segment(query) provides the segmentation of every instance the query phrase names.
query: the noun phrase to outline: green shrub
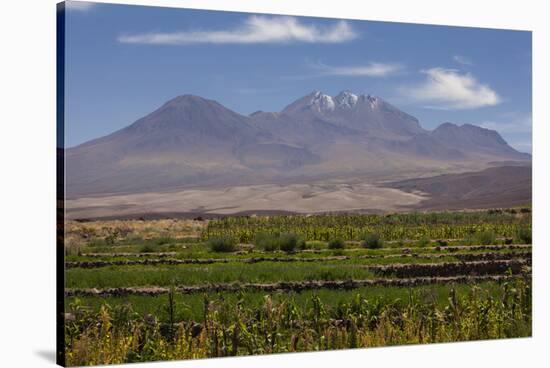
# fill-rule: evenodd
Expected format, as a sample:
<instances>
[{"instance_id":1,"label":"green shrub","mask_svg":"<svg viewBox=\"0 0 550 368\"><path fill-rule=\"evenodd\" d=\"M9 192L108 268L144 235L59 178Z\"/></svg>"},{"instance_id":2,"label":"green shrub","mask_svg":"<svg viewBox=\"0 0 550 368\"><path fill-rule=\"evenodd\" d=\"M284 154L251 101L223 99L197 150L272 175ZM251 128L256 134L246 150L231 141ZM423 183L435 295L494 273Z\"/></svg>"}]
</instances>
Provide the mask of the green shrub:
<instances>
[{"instance_id":1,"label":"green shrub","mask_svg":"<svg viewBox=\"0 0 550 368\"><path fill-rule=\"evenodd\" d=\"M344 249L345 247L345 243L342 239L338 238L337 238L330 240L328 243L328 248L331 249Z\"/></svg>"},{"instance_id":2,"label":"green shrub","mask_svg":"<svg viewBox=\"0 0 550 368\"><path fill-rule=\"evenodd\" d=\"M301 250L306 249L307 244L306 243L305 239L301 238L303 237L298 237L297 245L297 249Z\"/></svg>"},{"instance_id":3,"label":"green shrub","mask_svg":"<svg viewBox=\"0 0 550 368\"><path fill-rule=\"evenodd\" d=\"M280 234L282 235L279 237L279 245L281 250L287 252L292 252L296 249L298 245L300 240L296 234L288 233L284 234Z\"/></svg>"},{"instance_id":4,"label":"green shrub","mask_svg":"<svg viewBox=\"0 0 550 368\"><path fill-rule=\"evenodd\" d=\"M141 253L150 253L155 252L156 249L151 245L145 245L141 247L139 251Z\"/></svg>"},{"instance_id":5,"label":"green shrub","mask_svg":"<svg viewBox=\"0 0 550 368\"><path fill-rule=\"evenodd\" d=\"M479 244L484 245L490 245L495 244L496 240L496 237L494 232L489 230L485 230L478 233L476 237Z\"/></svg>"},{"instance_id":6,"label":"green shrub","mask_svg":"<svg viewBox=\"0 0 550 368\"><path fill-rule=\"evenodd\" d=\"M254 243L257 247L265 251L272 252L280 249L286 252L292 252L298 249L304 249L308 246L305 240L292 233L287 233L279 235L274 235L265 233L261 233L256 235Z\"/></svg>"},{"instance_id":7,"label":"green shrub","mask_svg":"<svg viewBox=\"0 0 550 368\"><path fill-rule=\"evenodd\" d=\"M236 241L231 238L227 237L215 237L217 238L212 238L208 240L208 244L212 252L232 252L236 250Z\"/></svg>"},{"instance_id":8,"label":"green shrub","mask_svg":"<svg viewBox=\"0 0 550 368\"><path fill-rule=\"evenodd\" d=\"M525 244L531 244L532 242L532 233L530 229L521 227L517 230L516 235L517 239L521 242Z\"/></svg>"},{"instance_id":9,"label":"green shrub","mask_svg":"<svg viewBox=\"0 0 550 368\"><path fill-rule=\"evenodd\" d=\"M382 247L383 243L378 234L374 233L369 233L365 235L363 240L362 245L364 248L373 249L377 249Z\"/></svg>"},{"instance_id":10,"label":"green shrub","mask_svg":"<svg viewBox=\"0 0 550 368\"><path fill-rule=\"evenodd\" d=\"M278 239L278 236L270 234L264 233L261 233L257 234L254 241L254 245L260 249L261 249L268 252L272 252L278 250L280 246Z\"/></svg>"},{"instance_id":11,"label":"green shrub","mask_svg":"<svg viewBox=\"0 0 550 368\"><path fill-rule=\"evenodd\" d=\"M464 240L462 241L463 245L474 245L478 243L477 236L477 234L473 233L474 234L469 234L465 236Z\"/></svg>"}]
</instances>

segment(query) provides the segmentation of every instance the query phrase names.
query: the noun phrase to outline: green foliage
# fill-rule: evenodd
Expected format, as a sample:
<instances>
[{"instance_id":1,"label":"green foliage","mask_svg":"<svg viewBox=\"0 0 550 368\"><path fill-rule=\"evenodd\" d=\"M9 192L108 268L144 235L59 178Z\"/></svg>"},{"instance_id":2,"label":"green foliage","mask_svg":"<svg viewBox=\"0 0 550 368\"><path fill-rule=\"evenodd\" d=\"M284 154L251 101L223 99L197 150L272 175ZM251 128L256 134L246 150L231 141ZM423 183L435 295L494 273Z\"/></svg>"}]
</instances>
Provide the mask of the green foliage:
<instances>
[{"instance_id":1,"label":"green foliage","mask_svg":"<svg viewBox=\"0 0 550 368\"><path fill-rule=\"evenodd\" d=\"M265 251L272 252L277 250L281 250L285 252L293 252L298 249L304 250L307 246L305 240L292 233L284 233L279 235L263 233L257 234L254 242L255 246Z\"/></svg>"},{"instance_id":2,"label":"green foliage","mask_svg":"<svg viewBox=\"0 0 550 368\"><path fill-rule=\"evenodd\" d=\"M301 250L302 250L306 249L307 245L305 239L301 238L303 237L298 237L297 244L297 248Z\"/></svg>"},{"instance_id":3,"label":"green foliage","mask_svg":"<svg viewBox=\"0 0 550 368\"><path fill-rule=\"evenodd\" d=\"M376 233L367 233L364 237L362 244L363 248L373 249L377 249L382 248L383 244L382 240L381 240L379 235Z\"/></svg>"},{"instance_id":4,"label":"green foliage","mask_svg":"<svg viewBox=\"0 0 550 368\"><path fill-rule=\"evenodd\" d=\"M295 251L295 250L301 242L299 238L296 234L288 233L281 234L279 238L280 249L285 252L291 252Z\"/></svg>"},{"instance_id":5,"label":"green foliage","mask_svg":"<svg viewBox=\"0 0 550 368\"><path fill-rule=\"evenodd\" d=\"M344 249L345 247L345 243L342 239L338 238L334 238L336 239L331 239L328 243L328 248L331 249Z\"/></svg>"},{"instance_id":6,"label":"green foliage","mask_svg":"<svg viewBox=\"0 0 550 368\"><path fill-rule=\"evenodd\" d=\"M105 296L67 297L66 340L67 365L85 365L302 351L531 336L531 296L529 267L510 268L509 279L479 283L467 272L486 269L481 266L457 265L452 272L467 279L465 283L443 284L438 270L429 286L397 287L390 278L431 277L423 269L443 269L438 267L390 266L396 264L442 263L488 259L488 263L511 259L530 259L530 247L428 248L403 251L403 247L425 246L435 240L438 246L470 244L499 244L513 238L514 242L531 243L530 212L500 210L452 213L414 213L379 216L354 214L230 217L207 221L200 239L193 236L186 240L169 224L151 234L146 222L138 239L134 233L110 231L111 226L81 240L82 247L66 257L73 265L66 270L68 289L95 288L165 287L168 291L161 295L137 294ZM220 291L219 284L242 285L246 283L263 284L279 283L284 292L269 292L263 288L244 288L240 291ZM204 292L178 292L180 286L200 286ZM248 253L218 254L247 248ZM356 281L376 279L375 285ZM491 266L490 275L501 271ZM339 281L321 286L320 281ZM321 289L308 290L312 283ZM263 253L257 250L286 252ZM155 251L163 254L138 254Z\"/></svg>"},{"instance_id":7,"label":"green foliage","mask_svg":"<svg viewBox=\"0 0 550 368\"><path fill-rule=\"evenodd\" d=\"M172 244L176 242L177 242L177 240L171 237L167 236L162 236L164 237L161 237L154 239L154 243L158 245L163 245Z\"/></svg>"},{"instance_id":8,"label":"green foliage","mask_svg":"<svg viewBox=\"0 0 550 368\"><path fill-rule=\"evenodd\" d=\"M496 243L496 236L494 232L494 231L489 230L485 230L478 233L476 237L478 241L479 244L484 245L491 245Z\"/></svg>"},{"instance_id":9,"label":"green foliage","mask_svg":"<svg viewBox=\"0 0 550 368\"><path fill-rule=\"evenodd\" d=\"M277 302L271 295L265 295L260 303L246 306L243 295L236 300L227 300L222 296L210 298L205 296L201 305L202 311L200 320L174 325L175 300L169 296L167 308L167 317L164 321L152 314L136 314L130 305L111 306L103 304L98 311L91 311L78 303L72 303L68 309L69 316L65 326L67 366L95 365L177 359L192 359L214 357L365 347L418 343L431 343L523 337L531 336L531 286L526 280L519 279L513 282L501 284L497 299L485 294L475 285L464 293L452 287L442 305L435 303L426 291L411 292L407 298L386 301L371 298L359 293L350 294L333 306L324 302L320 296L312 293L304 303L297 303L293 298Z\"/></svg>"},{"instance_id":10,"label":"green foliage","mask_svg":"<svg viewBox=\"0 0 550 368\"><path fill-rule=\"evenodd\" d=\"M308 242L301 238L300 237L300 242L298 248L300 250L306 250L315 249L313 248L313 244L312 242Z\"/></svg>"},{"instance_id":11,"label":"green foliage","mask_svg":"<svg viewBox=\"0 0 550 368\"><path fill-rule=\"evenodd\" d=\"M346 241L357 241L362 239L364 233L378 233L383 240L391 241L407 239L416 240L426 237L432 239L464 239L468 234L486 230L494 231L498 237L508 237L513 236L518 228L525 227L530 228L529 214L514 214L509 211L492 211L458 212L390 214L386 216L358 214L293 215L283 216L229 217L210 221L202 234L203 240L219 236L229 236L240 242L250 242L260 233L274 234L293 233L307 241L322 241L326 242L334 238L340 238Z\"/></svg>"},{"instance_id":12,"label":"green foliage","mask_svg":"<svg viewBox=\"0 0 550 368\"><path fill-rule=\"evenodd\" d=\"M400 248L405 247L405 240L404 242L401 238L400 240L397 240L394 244L394 246Z\"/></svg>"},{"instance_id":13,"label":"green foliage","mask_svg":"<svg viewBox=\"0 0 550 368\"><path fill-rule=\"evenodd\" d=\"M374 277L372 271L362 265L397 262L419 262L410 258L394 258L392 259L374 259L344 260L336 267L329 262L256 262L252 263L232 262L227 262L203 265L199 264L192 264L175 266L169 265L121 266L109 268L71 268L67 270L67 287L73 288L102 287L121 287L147 285L168 286L174 282L178 285L203 285L209 283L244 282L268 283L282 281L297 281L321 279L324 274L328 271L332 272L336 278L343 280L350 279L369 279ZM420 260L426 262L431 260Z\"/></svg>"},{"instance_id":14,"label":"green foliage","mask_svg":"<svg viewBox=\"0 0 550 368\"><path fill-rule=\"evenodd\" d=\"M429 238L425 237L422 238L418 240L416 245L419 247L425 247L429 246L431 242Z\"/></svg>"},{"instance_id":15,"label":"green foliage","mask_svg":"<svg viewBox=\"0 0 550 368\"><path fill-rule=\"evenodd\" d=\"M236 243L232 238L226 237L218 237L210 239L209 238L208 245L213 252L234 252L236 249Z\"/></svg>"},{"instance_id":16,"label":"green foliage","mask_svg":"<svg viewBox=\"0 0 550 368\"><path fill-rule=\"evenodd\" d=\"M264 251L268 252L272 252L277 250L280 248L279 237L275 235L264 233L261 233L257 234L254 242L255 246Z\"/></svg>"},{"instance_id":17,"label":"green foliage","mask_svg":"<svg viewBox=\"0 0 550 368\"><path fill-rule=\"evenodd\" d=\"M525 228L521 228L517 230L516 235L517 239L521 242L525 244L531 244L532 242L532 231L529 229Z\"/></svg>"},{"instance_id":18,"label":"green foliage","mask_svg":"<svg viewBox=\"0 0 550 368\"><path fill-rule=\"evenodd\" d=\"M325 243L321 241L306 241L308 249L320 250L325 248Z\"/></svg>"},{"instance_id":19,"label":"green foliage","mask_svg":"<svg viewBox=\"0 0 550 368\"><path fill-rule=\"evenodd\" d=\"M141 253L150 253L155 252L155 248L151 245L150 244L146 244L141 247L139 251Z\"/></svg>"}]
</instances>

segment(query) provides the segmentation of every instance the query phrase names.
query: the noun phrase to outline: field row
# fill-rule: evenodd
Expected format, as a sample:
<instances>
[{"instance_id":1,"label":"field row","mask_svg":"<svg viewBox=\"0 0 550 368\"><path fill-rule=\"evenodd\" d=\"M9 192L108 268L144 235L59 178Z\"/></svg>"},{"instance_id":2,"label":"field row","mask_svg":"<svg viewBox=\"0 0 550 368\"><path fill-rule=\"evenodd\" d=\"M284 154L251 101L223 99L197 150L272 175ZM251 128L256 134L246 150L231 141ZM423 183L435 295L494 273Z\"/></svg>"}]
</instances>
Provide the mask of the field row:
<instances>
[{"instance_id":1,"label":"field row","mask_svg":"<svg viewBox=\"0 0 550 368\"><path fill-rule=\"evenodd\" d=\"M361 240L368 234L376 233L384 241L401 241L426 239L463 239L485 232L493 232L494 236L507 238L522 237L521 233L529 231L531 227L530 212L519 215L506 212L482 212L428 213L397 214L384 216L352 214L344 215L283 216L263 217L231 217L213 220L209 221L202 233L202 238L206 240L217 237L227 237L243 243L253 242L258 235L292 233L306 240L328 241L337 238L348 241L355 240Z\"/></svg>"},{"instance_id":2,"label":"field row","mask_svg":"<svg viewBox=\"0 0 550 368\"><path fill-rule=\"evenodd\" d=\"M522 230L531 232L531 224L486 224L464 225L443 225L403 226L386 225L357 227L352 226L334 227L302 227L296 225L281 227L271 227L243 228L234 227L224 228L216 228L209 224L204 234L204 239L220 237L228 237L242 243L253 242L257 234L278 234L291 233L301 237L307 241L311 240L326 241L337 238L345 240L360 240L369 234L376 234L386 241L391 241L395 240L406 241L426 239L447 239L466 238L479 233L490 232L499 237L514 238Z\"/></svg>"},{"instance_id":3,"label":"field row","mask_svg":"<svg viewBox=\"0 0 550 368\"><path fill-rule=\"evenodd\" d=\"M190 264L170 265L160 264L150 265L108 266L100 268L73 268L67 269L67 287L96 287L100 288L150 285L167 286L174 284L181 285L198 285L208 283L252 282L259 283L268 283L282 281L340 280L351 279L367 279L375 277L375 271L389 265L399 263L395 267L403 268L406 264L411 273L418 269L425 269L424 264L429 264L436 260L437 264L456 263L458 268L456 273L463 269L472 272L482 272L490 267L496 267L493 273L506 272L508 265L512 266L520 262L530 262L530 256L526 254L517 259L464 262L458 262L452 256L436 258L401 257L379 258L358 258L327 260L315 262L278 262L269 261L244 264L240 262L217 263L211 264ZM472 269L468 268L470 264L475 265Z\"/></svg>"},{"instance_id":4,"label":"field row","mask_svg":"<svg viewBox=\"0 0 550 368\"><path fill-rule=\"evenodd\" d=\"M424 285L462 283L497 282L502 282L512 280L519 277L523 278L528 275L486 275L476 276L466 275L439 277L417 277L400 279L384 278L357 280L314 281L265 283L239 283L215 284L192 286L174 286L173 289L175 293L187 294L211 292L228 292L259 291L266 292L285 291L300 292L305 290L322 289L350 290L365 287L375 286L396 287L414 287ZM80 289L65 289L65 297L71 297L94 296L105 297L135 295L153 296L170 293L171 287L149 286L145 287L121 287L100 289L96 288Z\"/></svg>"},{"instance_id":5,"label":"field row","mask_svg":"<svg viewBox=\"0 0 550 368\"><path fill-rule=\"evenodd\" d=\"M132 270L123 270L118 274L107 273L104 288L148 287L152 285L168 287L172 285L187 287L191 290L202 290L203 287L216 289L222 285L227 285L231 288L241 285L271 285L280 283L284 284L296 282L311 282L324 281L328 282L346 280L371 280L380 277L412 278L430 276L436 277L459 276L498 275L518 274L530 272L531 261L527 259L513 259L511 260L463 262L418 263L406 263L402 264L394 263L385 265L373 264L368 265L360 264L344 264L340 262L332 264L313 265L309 268L304 265L297 265L297 269L287 268L286 274L282 277L275 274L262 274L263 268L257 269L245 268L245 272L239 273L235 277L235 268L229 269L221 265L210 273L206 273L207 277L197 277L186 280L187 275L193 275L194 267L174 267L166 269L165 275L160 275L156 269L136 268ZM69 283L75 286L66 290L88 290L80 288L83 285L90 285L87 289L102 288L94 278L98 274L82 271L75 274ZM233 277L225 277L226 273ZM74 279L80 281L75 284Z\"/></svg>"},{"instance_id":6,"label":"field row","mask_svg":"<svg viewBox=\"0 0 550 368\"><path fill-rule=\"evenodd\" d=\"M216 300L222 300L226 303L254 309L260 308L267 295L275 302L295 303L297 307L304 311L311 307L310 302L313 297L317 297L323 303L331 308L337 308L340 304L349 302L359 296L367 298L373 302L377 301L382 304L402 304L406 303L411 294L420 294L440 306L445 305L451 288L462 294L476 288L482 293L493 299L499 299L502 288L506 283L516 280L515 275L511 278L498 281L481 281L469 283L436 283L408 287L373 285L346 290L323 288L319 289L303 290L298 292L279 290L268 293L260 290L252 290L236 293L232 292L214 291L186 294L175 292L170 296L171 287L166 285L167 293L152 296L131 294L120 296L107 296L89 295L71 296L66 298L66 312L73 312L79 310L93 310L97 311L102 307L132 306L133 310L141 315L152 314L157 316L160 321L170 321L167 306L172 298L176 308L175 314L173 319L177 321L200 321L204 316L204 304L206 299L212 302Z\"/></svg>"},{"instance_id":7,"label":"field row","mask_svg":"<svg viewBox=\"0 0 550 368\"><path fill-rule=\"evenodd\" d=\"M402 258L431 259L439 259L451 256L449 254L419 253L402 253L398 254L376 255L364 255L352 256L344 255L317 257L301 257L283 256L275 257L257 256L242 258L186 258L182 259L172 258L163 258L131 259L97 260L71 261L65 263L65 268L95 268L111 266L167 265L208 264L237 262L248 263L271 262L316 262L335 261L355 259ZM473 253L468 252L458 253L453 253L451 257L461 261L509 260L516 258L531 258L531 252L517 252L513 251L504 253L493 252Z\"/></svg>"},{"instance_id":8,"label":"field row","mask_svg":"<svg viewBox=\"0 0 550 368\"><path fill-rule=\"evenodd\" d=\"M84 260L88 258L147 258L151 257L158 258L166 258L170 257L177 258L183 257L188 258L195 255L204 255L207 257L224 258L229 256L232 258L247 257L253 254L269 254L275 256L283 256L304 257L317 254L325 254L334 253L334 250L328 249L312 249L300 250L290 253L278 250L270 251L266 251L259 249L252 249L244 250L228 253L222 255L209 251L203 247L202 251L197 251L184 249L179 251L161 252L120 252L116 251L117 247L113 247L113 252L102 252L80 253L79 255L67 256L66 258L71 261L75 260ZM393 254L415 254L435 252L446 252L451 253L463 251L496 251L527 250L532 248L531 244L502 244L500 245L465 245L443 246L407 247L391 247L376 249L368 249L360 247L350 247L336 250L344 253L359 252L372 255Z\"/></svg>"},{"instance_id":9,"label":"field row","mask_svg":"<svg viewBox=\"0 0 550 368\"><path fill-rule=\"evenodd\" d=\"M272 226L284 227L290 223L305 226L313 225L324 226L339 226L352 225L356 226L383 225L446 225L492 223L511 223L530 216L530 208L517 209L474 211L442 212L425 212L399 213L383 215L373 214L353 214L349 213L329 214L273 216L235 216L222 218L208 221L211 227L224 228L239 226L243 227Z\"/></svg>"}]
</instances>

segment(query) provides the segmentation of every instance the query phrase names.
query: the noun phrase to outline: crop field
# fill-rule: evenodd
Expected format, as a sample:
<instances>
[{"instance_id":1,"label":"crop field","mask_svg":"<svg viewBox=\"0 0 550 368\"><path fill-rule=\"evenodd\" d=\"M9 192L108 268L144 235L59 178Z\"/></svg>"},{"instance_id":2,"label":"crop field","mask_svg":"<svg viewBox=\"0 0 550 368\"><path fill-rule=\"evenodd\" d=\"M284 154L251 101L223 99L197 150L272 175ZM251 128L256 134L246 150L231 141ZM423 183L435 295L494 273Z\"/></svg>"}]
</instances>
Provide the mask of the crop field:
<instances>
[{"instance_id":1,"label":"crop field","mask_svg":"<svg viewBox=\"0 0 550 368\"><path fill-rule=\"evenodd\" d=\"M229 217L213 219L115 220L109 221L67 222L65 235L66 299L65 321L67 365L87 365L337 349L531 336L531 208L515 208L482 211L375 215L345 214Z\"/></svg>"}]
</instances>

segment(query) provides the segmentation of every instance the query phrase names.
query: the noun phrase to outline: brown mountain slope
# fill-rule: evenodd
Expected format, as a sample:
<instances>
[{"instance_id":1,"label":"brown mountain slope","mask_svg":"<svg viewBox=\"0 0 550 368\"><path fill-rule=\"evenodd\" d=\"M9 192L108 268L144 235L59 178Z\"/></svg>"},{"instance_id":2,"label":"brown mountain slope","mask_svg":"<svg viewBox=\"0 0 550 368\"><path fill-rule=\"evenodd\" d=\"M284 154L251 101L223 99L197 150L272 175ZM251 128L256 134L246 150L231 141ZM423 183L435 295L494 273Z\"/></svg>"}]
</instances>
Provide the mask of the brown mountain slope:
<instances>
[{"instance_id":1,"label":"brown mountain slope","mask_svg":"<svg viewBox=\"0 0 550 368\"><path fill-rule=\"evenodd\" d=\"M225 188L241 185L284 184L308 183L321 180L348 180L359 177L368 178L368 182L479 170L492 166L489 162L500 161L530 161L530 156L516 151L505 142L497 132L469 125L458 126L447 123L432 132L423 129L416 119L379 98L368 95L355 95L345 91L333 97L317 91L299 99L277 113L256 113L246 116L234 112L215 101L192 95L182 95L169 101L151 113L130 125L111 134L66 150L66 193L68 198L122 194L162 192L184 189Z\"/></svg>"},{"instance_id":2,"label":"brown mountain slope","mask_svg":"<svg viewBox=\"0 0 550 368\"><path fill-rule=\"evenodd\" d=\"M118 193L151 192L185 186L242 183L243 178L256 174L255 181L272 171L284 171L317 162L317 157L305 148L287 144L267 131L250 124L248 117L235 113L215 101L191 95L183 95L170 100L158 109L127 127L108 135L68 149L66 153L67 194L69 198L87 195Z\"/></svg>"},{"instance_id":3,"label":"brown mountain slope","mask_svg":"<svg viewBox=\"0 0 550 368\"><path fill-rule=\"evenodd\" d=\"M412 193L423 193L428 194L430 198L419 203L413 208L422 209L467 209L509 207L530 204L532 197L532 166L503 166L490 168L479 172L470 172L458 174L449 174L426 178L413 179L390 183L384 186Z\"/></svg>"}]
</instances>

